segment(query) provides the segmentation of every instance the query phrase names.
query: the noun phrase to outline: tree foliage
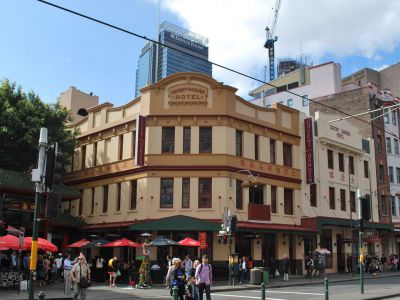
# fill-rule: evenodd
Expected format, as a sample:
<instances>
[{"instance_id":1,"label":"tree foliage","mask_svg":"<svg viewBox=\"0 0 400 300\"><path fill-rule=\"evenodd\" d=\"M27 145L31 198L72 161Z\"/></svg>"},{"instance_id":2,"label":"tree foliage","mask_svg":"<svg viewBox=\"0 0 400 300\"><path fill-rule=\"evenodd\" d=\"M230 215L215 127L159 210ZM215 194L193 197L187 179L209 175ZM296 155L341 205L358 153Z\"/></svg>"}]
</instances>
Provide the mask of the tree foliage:
<instances>
[{"instance_id":1,"label":"tree foliage","mask_svg":"<svg viewBox=\"0 0 400 300\"><path fill-rule=\"evenodd\" d=\"M67 122L71 120L70 112L59 104L49 104L43 103L39 96L32 92L26 93L14 82L8 80L0 81L0 168L2 168L19 171L29 171L37 166L38 142L41 127L46 127L48 130L48 141L50 145L55 142L59 142L59 150L63 153L62 160L66 163L68 159L72 156L76 143L75 137L78 132L69 130L66 127Z\"/></svg>"}]
</instances>

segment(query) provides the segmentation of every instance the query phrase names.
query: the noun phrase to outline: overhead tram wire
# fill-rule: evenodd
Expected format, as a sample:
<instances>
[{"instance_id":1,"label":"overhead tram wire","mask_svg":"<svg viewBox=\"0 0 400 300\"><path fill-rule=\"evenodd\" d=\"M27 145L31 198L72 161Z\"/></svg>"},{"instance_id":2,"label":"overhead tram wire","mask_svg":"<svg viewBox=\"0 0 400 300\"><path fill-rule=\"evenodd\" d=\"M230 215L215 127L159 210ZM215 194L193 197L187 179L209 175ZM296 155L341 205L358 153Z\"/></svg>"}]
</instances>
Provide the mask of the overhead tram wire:
<instances>
[{"instance_id":1,"label":"overhead tram wire","mask_svg":"<svg viewBox=\"0 0 400 300\"><path fill-rule=\"evenodd\" d=\"M44 0L36 0L42 3L64 11L81 17L103 25L111 28L145 40L167 48L169 48L197 59L211 63L211 64L231 72L247 78L267 85L274 88L279 88L272 84L236 70L222 65L208 60L197 56L193 54L185 52L184 50L179 49L172 46L166 45L158 41L128 30L117 26L83 14L64 7ZM388 131L381 127L360 118L356 117L351 114L347 113L329 105L307 98L307 100L330 109L353 118L370 125L381 130L386 133L399 139L400 137ZM303 98L303 95L300 95L291 91L287 90L286 92L293 95L298 97Z\"/></svg>"}]
</instances>

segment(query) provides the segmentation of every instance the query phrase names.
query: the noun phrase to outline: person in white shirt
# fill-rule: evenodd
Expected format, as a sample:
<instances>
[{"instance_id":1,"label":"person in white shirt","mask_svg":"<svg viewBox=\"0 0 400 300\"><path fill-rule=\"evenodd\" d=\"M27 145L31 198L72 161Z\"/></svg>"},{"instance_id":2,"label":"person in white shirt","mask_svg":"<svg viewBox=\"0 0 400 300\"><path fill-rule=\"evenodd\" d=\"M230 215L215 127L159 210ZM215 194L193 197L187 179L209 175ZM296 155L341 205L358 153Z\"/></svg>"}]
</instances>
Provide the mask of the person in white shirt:
<instances>
[{"instance_id":1,"label":"person in white shirt","mask_svg":"<svg viewBox=\"0 0 400 300\"><path fill-rule=\"evenodd\" d=\"M101 256L96 258L95 266L96 270L96 282L104 282L104 264L105 260Z\"/></svg>"},{"instance_id":2,"label":"person in white shirt","mask_svg":"<svg viewBox=\"0 0 400 300\"><path fill-rule=\"evenodd\" d=\"M59 281L61 277L62 265L62 253L59 253L57 258L55 258L55 264L57 269L56 280Z\"/></svg>"},{"instance_id":3,"label":"person in white shirt","mask_svg":"<svg viewBox=\"0 0 400 300\"><path fill-rule=\"evenodd\" d=\"M66 259L65 257L63 266L64 272L64 278L65 294L71 294L71 279L70 274L72 267L72 263L70 254L67 254Z\"/></svg>"}]
</instances>

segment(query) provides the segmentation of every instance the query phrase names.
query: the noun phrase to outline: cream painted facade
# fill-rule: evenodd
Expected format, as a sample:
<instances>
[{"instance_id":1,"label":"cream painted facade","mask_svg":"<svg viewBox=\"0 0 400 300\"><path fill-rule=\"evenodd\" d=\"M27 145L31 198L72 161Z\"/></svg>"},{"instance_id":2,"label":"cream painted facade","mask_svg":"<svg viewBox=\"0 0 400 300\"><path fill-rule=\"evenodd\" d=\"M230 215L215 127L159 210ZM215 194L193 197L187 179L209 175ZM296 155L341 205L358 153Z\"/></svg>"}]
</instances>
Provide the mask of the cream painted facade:
<instances>
[{"instance_id":1,"label":"cream painted facade","mask_svg":"<svg viewBox=\"0 0 400 300\"><path fill-rule=\"evenodd\" d=\"M88 109L88 116L70 126L80 130L78 138L80 146L76 150L68 173L64 178L66 183L82 191L83 198L70 203L63 203L63 208L83 217L87 224L82 230L88 235L94 233L103 235L118 232L133 239L139 239L139 234L145 231L178 237L180 231L189 232L197 239L199 231L207 231L208 249L204 250L217 262L225 263L228 253L227 246L217 235L225 206L238 216L238 234L233 243L233 249L241 255L251 255L259 264L264 259L266 265L271 256L281 259L285 253L293 258L293 272L301 273L304 254L301 238L304 231L313 234L313 229L302 229L301 157L300 116L298 111L278 104L271 108L263 108L247 102L235 95L236 89L218 82L207 76L194 73L179 73L141 90L142 95L123 106L114 108L109 102ZM145 145L145 166L135 166L134 159L136 121L137 115L146 116ZM257 180L258 188L254 193L247 189L236 190L248 175L240 170L250 170ZM174 128L173 153L163 153L163 128ZM172 179L172 204L165 208L161 184L165 179ZM210 152L204 153L202 136L203 128L211 128ZM190 131L189 152L184 151L184 129ZM190 205L183 205L184 192L183 182L187 177L190 188L185 193ZM210 195L209 207L202 209L199 198ZM241 154L237 155L237 131L242 133ZM211 189L205 192L201 190L205 179L211 180ZM156 250L154 259L162 259ZM272 203L277 210L270 212Z\"/></svg>"},{"instance_id":2,"label":"cream painted facade","mask_svg":"<svg viewBox=\"0 0 400 300\"><path fill-rule=\"evenodd\" d=\"M333 252L328 264L327 272L339 272L347 270L347 257L352 254L353 245L353 255L357 255L358 227L358 212L357 189L360 189L360 195L371 195L372 218L371 225L367 227L365 234L366 239L363 244L363 253L382 255L383 241L373 241L372 237L380 236L375 164L374 139L363 140L357 128L349 122L344 121L328 123L330 120L337 119L337 116L324 114L320 112L316 112L314 120L314 162L316 193L312 193L311 186L304 180L302 184L303 195L302 211L310 218L306 221L318 223L319 232L317 236L316 246L328 249ZM350 212L351 200L353 196L355 201L355 211ZM302 170L303 178L306 178L306 166ZM305 155L304 139L301 152ZM350 158L353 158L353 167L350 167ZM353 238L351 231L351 223L353 219ZM349 168L354 170L350 175ZM332 156L327 155L330 150Z\"/></svg>"}]
</instances>

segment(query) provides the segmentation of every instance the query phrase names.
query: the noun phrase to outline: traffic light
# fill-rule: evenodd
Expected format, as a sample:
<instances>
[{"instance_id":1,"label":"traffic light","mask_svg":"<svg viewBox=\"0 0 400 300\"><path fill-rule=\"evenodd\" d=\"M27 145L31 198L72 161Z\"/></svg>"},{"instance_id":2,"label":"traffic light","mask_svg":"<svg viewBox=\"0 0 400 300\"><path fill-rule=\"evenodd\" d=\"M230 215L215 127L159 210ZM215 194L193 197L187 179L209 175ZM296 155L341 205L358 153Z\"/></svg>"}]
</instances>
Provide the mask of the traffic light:
<instances>
[{"instance_id":1,"label":"traffic light","mask_svg":"<svg viewBox=\"0 0 400 300\"><path fill-rule=\"evenodd\" d=\"M360 196L361 206L361 215L362 219L366 221L370 221L371 217L371 202L370 197L368 194L361 197Z\"/></svg>"},{"instance_id":2,"label":"traffic light","mask_svg":"<svg viewBox=\"0 0 400 300\"><path fill-rule=\"evenodd\" d=\"M56 193L50 191L50 192L47 193L46 209L45 214L46 219L52 219L56 217L60 209L61 201L60 196Z\"/></svg>"},{"instance_id":3,"label":"traffic light","mask_svg":"<svg viewBox=\"0 0 400 300\"><path fill-rule=\"evenodd\" d=\"M0 237L5 236L8 234L8 229L7 231L8 225L9 224L4 223L6 222L0 221Z\"/></svg>"},{"instance_id":4,"label":"traffic light","mask_svg":"<svg viewBox=\"0 0 400 300\"><path fill-rule=\"evenodd\" d=\"M233 235L237 230L237 219L236 215L232 215L230 220L230 224L229 229L230 227L230 231Z\"/></svg>"},{"instance_id":5,"label":"traffic light","mask_svg":"<svg viewBox=\"0 0 400 300\"><path fill-rule=\"evenodd\" d=\"M58 156L59 158L58 151L58 143L55 143L55 144L47 148L46 164L45 183L48 188L51 189L54 183L56 185L61 183L62 175L61 177L62 167L62 163L57 160Z\"/></svg>"}]
</instances>

